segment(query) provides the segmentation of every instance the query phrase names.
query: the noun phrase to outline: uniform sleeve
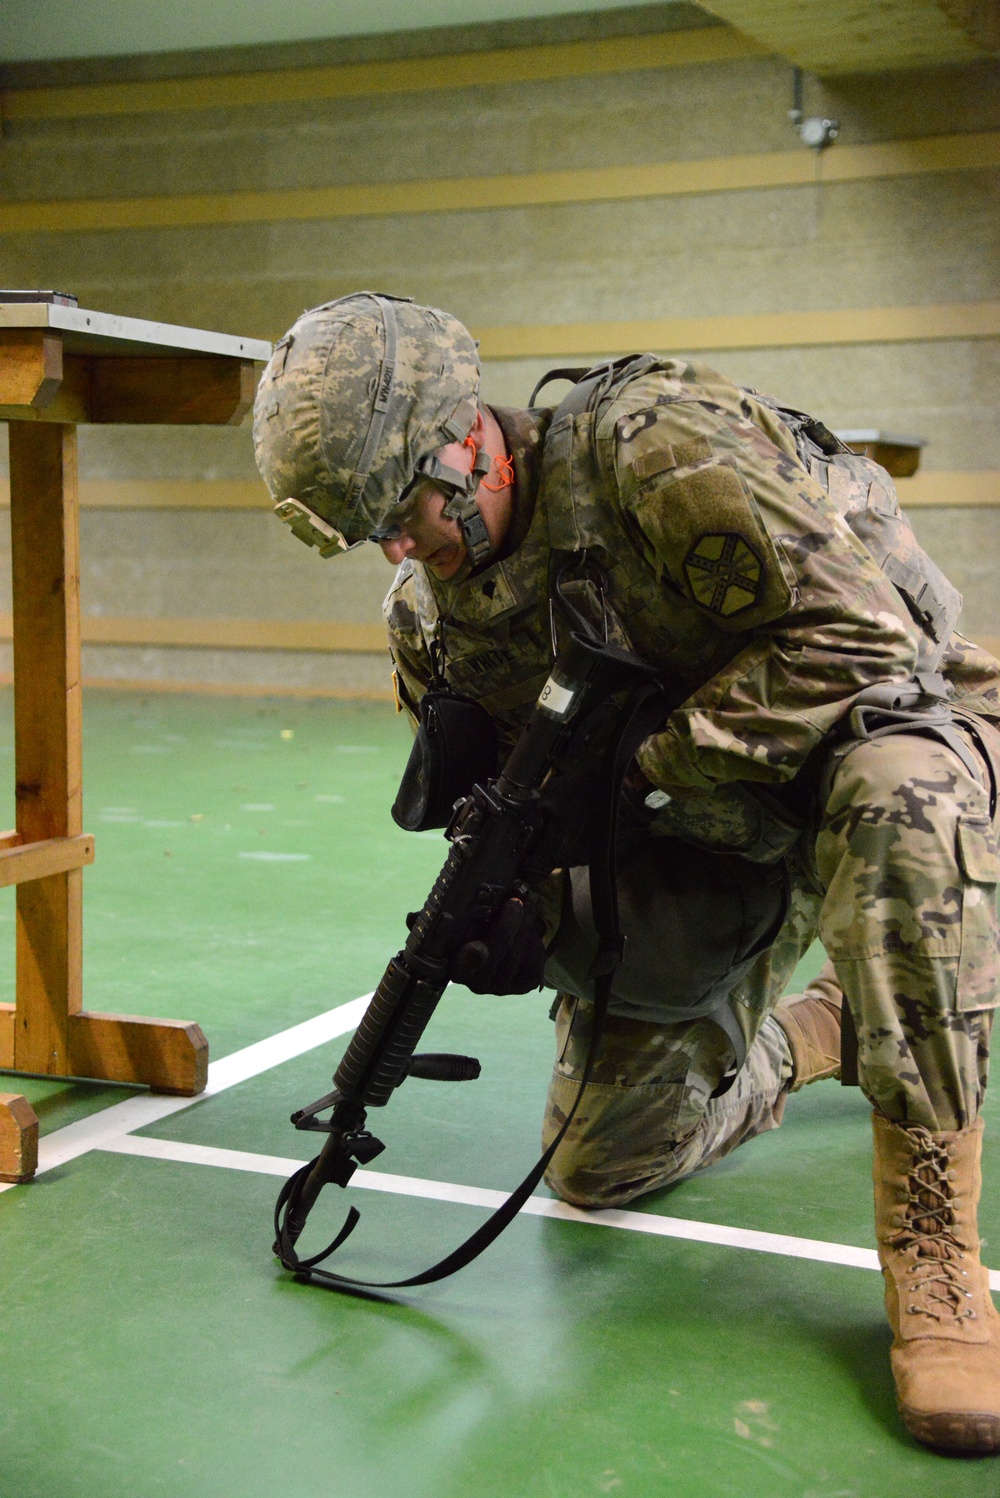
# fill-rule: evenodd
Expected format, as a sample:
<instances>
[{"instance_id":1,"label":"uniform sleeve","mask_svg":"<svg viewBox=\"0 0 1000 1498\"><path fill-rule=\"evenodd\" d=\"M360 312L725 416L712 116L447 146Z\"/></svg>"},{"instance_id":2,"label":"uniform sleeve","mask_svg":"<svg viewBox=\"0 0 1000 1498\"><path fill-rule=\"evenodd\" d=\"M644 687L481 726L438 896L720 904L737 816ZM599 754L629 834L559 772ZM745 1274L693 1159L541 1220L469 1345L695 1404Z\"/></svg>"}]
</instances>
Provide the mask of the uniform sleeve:
<instances>
[{"instance_id":1,"label":"uniform sleeve","mask_svg":"<svg viewBox=\"0 0 1000 1498\"><path fill-rule=\"evenodd\" d=\"M431 659L420 627L413 577L408 564L404 563L397 573L392 587L383 604L383 612L394 670L394 683L399 705L407 714L415 729L419 720L419 703L432 678Z\"/></svg>"},{"instance_id":2,"label":"uniform sleeve","mask_svg":"<svg viewBox=\"0 0 1000 1498\"><path fill-rule=\"evenodd\" d=\"M710 652L732 639L733 655L669 717L665 730L645 741L637 758L648 779L669 790L705 789L734 780L781 782L793 778L811 752L849 710L858 693L876 683L909 681L916 666L919 634L903 600L804 466L749 417L748 402L731 411L684 399L615 418L614 479L626 521L657 578L664 605L700 616Z\"/></svg>"},{"instance_id":3,"label":"uniform sleeve","mask_svg":"<svg viewBox=\"0 0 1000 1498\"><path fill-rule=\"evenodd\" d=\"M1000 662L987 651L955 631L952 635L942 663L942 671L961 707L976 714L996 726L1000 726Z\"/></svg>"}]
</instances>

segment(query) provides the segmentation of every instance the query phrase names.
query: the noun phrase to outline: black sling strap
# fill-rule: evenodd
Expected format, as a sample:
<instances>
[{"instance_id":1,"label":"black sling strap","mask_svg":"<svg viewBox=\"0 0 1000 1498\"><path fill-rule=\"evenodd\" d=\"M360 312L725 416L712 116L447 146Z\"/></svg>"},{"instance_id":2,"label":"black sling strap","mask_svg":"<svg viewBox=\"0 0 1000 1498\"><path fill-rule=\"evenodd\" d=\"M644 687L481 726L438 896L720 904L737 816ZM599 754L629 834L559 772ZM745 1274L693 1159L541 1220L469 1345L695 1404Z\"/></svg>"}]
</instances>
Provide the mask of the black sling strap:
<instances>
[{"instance_id":1,"label":"black sling strap","mask_svg":"<svg viewBox=\"0 0 1000 1498\"><path fill-rule=\"evenodd\" d=\"M342 1291L359 1293L412 1288L442 1280L474 1261L505 1230L537 1187L572 1123L591 1076L603 1035L613 979L623 947L618 920L613 870L617 831L617 807L622 778L639 742L648 734L653 710L661 722L665 701L659 684L651 683L636 688L627 700L606 756L600 787L598 824L607 840L608 858L596 861L595 912L601 939L594 971L594 1014L586 1059L574 1103L551 1143L517 1188L464 1242L429 1269L399 1281L381 1282L342 1275L319 1267L349 1235L361 1215L353 1205L337 1238L319 1254L301 1260L283 1225L286 1210L311 1172L318 1156L295 1172L284 1185L275 1206L275 1246L282 1264L301 1278L325 1284Z\"/></svg>"}]
</instances>

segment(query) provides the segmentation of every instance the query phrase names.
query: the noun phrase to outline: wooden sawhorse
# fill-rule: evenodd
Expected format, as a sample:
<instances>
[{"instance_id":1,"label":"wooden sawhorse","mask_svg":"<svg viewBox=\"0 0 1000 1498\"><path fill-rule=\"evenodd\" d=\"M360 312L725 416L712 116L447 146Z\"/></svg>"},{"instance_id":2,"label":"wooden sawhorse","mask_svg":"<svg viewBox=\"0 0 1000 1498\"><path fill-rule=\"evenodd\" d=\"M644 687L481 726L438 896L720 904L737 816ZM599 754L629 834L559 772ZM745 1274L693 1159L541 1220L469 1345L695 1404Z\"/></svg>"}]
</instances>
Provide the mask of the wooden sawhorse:
<instances>
[{"instance_id":1,"label":"wooden sawhorse","mask_svg":"<svg viewBox=\"0 0 1000 1498\"><path fill-rule=\"evenodd\" d=\"M0 834L0 886L16 885L16 1003L0 1005L0 1070L141 1084L161 1092L195 1095L206 1087L208 1045L198 1024L82 1010L82 869L94 859L94 841L82 824L81 687L76 426L83 422L163 424L239 424L251 405L256 381L254 362L270 357L269 343L88 311L52 293L0 294L0 420L9 421L14 678L16 829ZM25 1180L35 1169L38 1124L25 1098L3 1092L0 1096L0 1180Z\"/></svg>"}]
</instances>

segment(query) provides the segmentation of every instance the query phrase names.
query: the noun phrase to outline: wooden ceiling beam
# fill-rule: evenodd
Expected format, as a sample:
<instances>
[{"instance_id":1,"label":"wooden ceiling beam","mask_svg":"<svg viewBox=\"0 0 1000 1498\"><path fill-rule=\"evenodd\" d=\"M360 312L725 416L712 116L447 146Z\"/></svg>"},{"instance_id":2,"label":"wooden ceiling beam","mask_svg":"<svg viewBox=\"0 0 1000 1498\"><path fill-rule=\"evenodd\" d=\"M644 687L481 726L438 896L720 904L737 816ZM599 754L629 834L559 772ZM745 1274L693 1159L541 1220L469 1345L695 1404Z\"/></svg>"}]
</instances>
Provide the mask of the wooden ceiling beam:
<instances>
[{"instance_id":1,"label":"wooden ceiling beam","mask_svg":"<svg viewBox=\"0 0 1000 1498\"><path fill-rule=\"evenodd\" d=\"M768 49L817 76L877 72L973 61L996 54L1000 47L1000 6L996 0L826 0L822 5L813 0L701 0L704 8Z\"/></svg>"}]
</instances>

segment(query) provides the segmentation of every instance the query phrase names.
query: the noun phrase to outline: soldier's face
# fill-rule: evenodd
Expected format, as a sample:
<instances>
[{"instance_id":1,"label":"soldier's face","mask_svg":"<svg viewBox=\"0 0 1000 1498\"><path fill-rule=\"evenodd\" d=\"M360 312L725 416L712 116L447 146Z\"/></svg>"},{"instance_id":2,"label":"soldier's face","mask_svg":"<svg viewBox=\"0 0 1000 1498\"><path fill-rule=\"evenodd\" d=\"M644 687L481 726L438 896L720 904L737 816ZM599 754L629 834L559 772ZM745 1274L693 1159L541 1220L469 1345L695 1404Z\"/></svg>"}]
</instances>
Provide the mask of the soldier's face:
<instances>
[{"instance_id":1,"label":"soldier's face","mask_svg":"<svg viewBox=\"0 0 1000 1498\"><path fill-rule=\"evenodd\" d=\"M458 520L444 517L446 498L430 481L425 481L409 496L400 514L392 516L394 531L392 538L378 542L387 561L397 565L408 557L420 562L439 580L448 580L458 573L467 559L467 550ZM507 450L502 431L492 414L480 410L470 434L471 442L448 444L438 449L435 455L444 465L464 474L472 472L476 451L482 447L494 457L503 458ZM509 480L498 485L487 477L479 485L476 501L492 546L498 550L506 537L511 519L513 490Z\"/></svg>"},{"instance_id":2,"label":"soldier's face","mask_svg":"<svg viewBox=\"0 0 1000 1498\"><path fill-rule=\"evenodd\" d=\"M459 521L444 517L443 511L447 502L446 497L429 482L422 483L407 503L398 526L399 536L379 543L387 560L396 565L408 557L424 564L438 580L448 580L459 571L468 556ZM461 473L471 473L475 455L468 445L456 442L439 448L435 455L443 464ZM474 434L481 442L481 417L473 429Z\"/></svg>"},{"instance_id":3,"label":"soldier's face","mask_svg":"<svg viewBox=\"0 0 1000 1498\"><path fill-rule=\"evenodd\" d=\"M458 572L467 557L466 548L458 521L444 517L445 497L429 483L420 488L407 505L405 517L398 525L398 535L379 543L383 554L392 565L398 566L406 557L421 562L440 580L448 580Z\"/></svg>"}]
</instances>

